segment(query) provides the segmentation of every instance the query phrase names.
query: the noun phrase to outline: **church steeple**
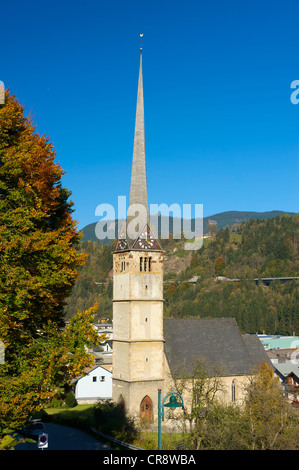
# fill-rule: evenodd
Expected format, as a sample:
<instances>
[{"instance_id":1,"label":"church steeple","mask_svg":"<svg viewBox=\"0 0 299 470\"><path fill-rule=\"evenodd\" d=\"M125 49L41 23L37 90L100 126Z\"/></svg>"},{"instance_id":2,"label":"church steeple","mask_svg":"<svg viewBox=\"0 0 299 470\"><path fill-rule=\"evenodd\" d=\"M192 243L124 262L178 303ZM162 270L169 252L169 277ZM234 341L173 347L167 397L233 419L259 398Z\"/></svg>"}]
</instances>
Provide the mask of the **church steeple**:
<instances>
[{"instance_id":1,"label":"church steeple","mask_svg":"<svg viewBox=\"0 0 299 470\"><path fill-rule=\"evenodd\" d=\"M140 48L140 61L138 85L137 100L136 110L135 127L134 144L132 168L131 179L130 198L129 205L136 204L143 204L148 213L147 179L146 172L145 136L144 121L144 110L143 87L142 60L142 48Z\"/></svg>"},{"instance_id":2,"label":"church steeple","mask_svg":"<svg viewBox=\"0 0 299 470\"><path fill-rule=\"evenodd\" d=\"M131 175L130 195L127 219L120 229L119 236L116 246L116 251L131 249L152 249L161 250L160 245L150 232L147 186L145 140L144 111L143 84L142 61L142 54L143 50L140 46L140 59L136 111L134 140L133 157ZM140 35L142 43L142 35Z\"/></svg>"},{"instance_id":3,"label":"church steeple","mask_svg":"<svg viewBox=\"0 0 299 470\"><path fill-rule=\"evenodd\" d=\"M156 412L158 408L157 397L157 390L164 387L164 349L163 326L163 253L157 241L153 236L149 227L144 128L144 114L142 68L142 49L141 47L137 100L133 157L131 179L131 187L129 205L134 210L128 214L126 223L127 227L126 233L121 230L113 256L113 402L122 404L129 413L144 419L157 420ZM135 234L131 234L128 226L137 224ZM143 209L143 221L138 213L141 205Z\"/></svg>"},{"instance_id":4,"label":"church steeple","mask_svg":"<svg viewBox=\"0 0 299 470\"><path fill-rule=\"evenodd\" d=\"M140 60L139 73L137 97L134 142L133 157L131 177L130 195L129 204L129 216L126 224L133 218L135 217L135 212L134 208L138 209L137 205L141 205L144 209L145 216L142 224L144 225L140 228L140 232L149 220L147 185L146 164L145 141L144 110L143 87L142 58L142 47L140 47Z\"/></svg>"}]
</instances>

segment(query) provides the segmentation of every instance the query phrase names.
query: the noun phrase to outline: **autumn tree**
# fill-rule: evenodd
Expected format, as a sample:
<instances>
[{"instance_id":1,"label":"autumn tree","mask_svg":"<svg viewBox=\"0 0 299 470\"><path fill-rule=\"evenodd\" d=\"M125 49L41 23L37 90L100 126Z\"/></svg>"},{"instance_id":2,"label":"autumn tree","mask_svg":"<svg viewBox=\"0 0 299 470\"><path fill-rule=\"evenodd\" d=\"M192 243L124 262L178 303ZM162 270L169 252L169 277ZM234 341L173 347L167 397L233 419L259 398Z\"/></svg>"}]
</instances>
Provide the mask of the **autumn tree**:
<instances>
[{"instance_id":1,"label":"autumn tree","mask_svg":"<svg viewBox=\"0 0 299 470\"><path fill-rule=\"evenodd\" d=\"M42 403L59 390L67 376L72 375L71 368L77 373L82 370L82 365L88 361L85 355L79 357L83 351L82 342L86 336L91 338L92 332L88 327L78 332L77 348L74 347L73 331L68 328L68 336L61 338L61 329L64 325L63 316L64 300L70 292L76 278L79 267L83 265L86 256L76 248L81 238L72 215L72 203L69 199L71 193L60 184L63 171L59 164L55 162L56 155L53 144L45 137L38 134L30 117L24 115L24 108L7 90L4 105L0 105L0 338L5 348L5 363L0 366L0 433L26 421Z\"/></svg>"},{"instance_id":2,"label":"autumn tree","mask_svg":"<svg viewBox=\"0 0 299 470\"><path fill-rule=\"evenodd\" d=\"M274 375L274 371L266 362L258 367L256 372L251 378L246 391L246 396L244 414L245 422L247 422L247 444L249 450L277 450L298 449L298 415L296 415L284 396L278 377Z\"/></svg>"},{"instance_id":3,"label":"autumn tree","mask_svg":"<svg viewBox=\"0 0 299 470\"><path fill-rule=\"evenodd\" d=\"M218 276L223 276L225 273L225 261L223 257L221 256L219 256L215 261L215 275Z\"/></svg>"}]
</instances>

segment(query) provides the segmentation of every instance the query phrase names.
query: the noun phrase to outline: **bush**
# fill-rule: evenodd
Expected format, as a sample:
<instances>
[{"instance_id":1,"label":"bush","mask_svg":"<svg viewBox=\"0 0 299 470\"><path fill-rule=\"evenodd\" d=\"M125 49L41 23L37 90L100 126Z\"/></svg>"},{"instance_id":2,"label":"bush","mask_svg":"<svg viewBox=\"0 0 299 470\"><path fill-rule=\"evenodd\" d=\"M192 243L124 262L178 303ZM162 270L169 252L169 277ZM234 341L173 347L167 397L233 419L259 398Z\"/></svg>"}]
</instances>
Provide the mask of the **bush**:
<instances>
[{"instance_id":1,"label":"bush","mask_svg":"<svg viewBox=\"0 0 299 470\"><path fill-rule=\"evenodd\" d=\"M72 391L69 391L66 396L66 407L68 408L72 408L76 406L77 404L75 397Z\"/></svg>"},{"instance_id":2,"label":"bush","mask_svg":"<svg viewBox=\"0 0 299 470\"><path fill-rule=\"evenodd\" d=\"M138 435L138 431L135 425L134 419L127 416L124 409L121 405L110 402L99 404L94 408L94 415L96 423L96 428L100 431L115 438L124 442L131 443L136 439Z\"/></svg>"}]
</instances>

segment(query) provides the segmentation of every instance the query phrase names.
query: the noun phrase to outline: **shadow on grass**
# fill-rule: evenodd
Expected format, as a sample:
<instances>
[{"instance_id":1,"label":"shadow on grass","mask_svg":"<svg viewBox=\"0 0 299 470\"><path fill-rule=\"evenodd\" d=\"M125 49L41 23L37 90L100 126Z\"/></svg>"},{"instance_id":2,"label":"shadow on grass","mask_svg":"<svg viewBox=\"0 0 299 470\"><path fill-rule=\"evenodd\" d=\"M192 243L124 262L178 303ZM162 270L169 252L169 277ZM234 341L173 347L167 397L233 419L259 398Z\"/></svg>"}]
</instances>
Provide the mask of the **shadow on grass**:
<instances>
[{"instance_id":1,"label":"shadow on grass","mask_svg":"<svg viewBox=\"0 0 299 470\"><path fill-rule=\"evenodd\" d=\"M106 403L91 405L78 405L72 408L46 408L39 417L44 421L67 426L79 429L89 434L93 435L91 427L107 435L127 443L133 443L139 434L138 430L133 419L129 418L122 407L113 403L106 402Z\"/></svg>"}]
</instances>

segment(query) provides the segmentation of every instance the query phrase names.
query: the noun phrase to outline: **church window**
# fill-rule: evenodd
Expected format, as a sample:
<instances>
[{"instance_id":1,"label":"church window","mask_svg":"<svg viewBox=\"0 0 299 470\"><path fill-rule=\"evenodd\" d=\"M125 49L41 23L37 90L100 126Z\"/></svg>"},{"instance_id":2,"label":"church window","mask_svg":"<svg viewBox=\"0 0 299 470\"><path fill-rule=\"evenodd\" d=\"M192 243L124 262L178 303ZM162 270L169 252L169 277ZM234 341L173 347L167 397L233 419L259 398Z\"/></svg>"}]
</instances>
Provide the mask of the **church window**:
<instances>
[{"instance_id":1,"label":"church window","mask_svg":"<svg viewBox=\"0 0 299 470\"><path fill-rule=\"evenodd\" d=\"M124 411L125 409L125 403L124 399L122 395L120 395L119 399L119 403L122 410Z\"/></svg>"},{"instance_id":2,"label":"church window","mask_svg":"<svg viewBox=\"0 0 299 470\"><path fill-rule=\"evenodd\" d=\"M144 258L144 271L148 270L147 269L147 258Z\"/></svg>"},{"instance_id":3,"label":"church window","mask_svg":"<svg viewBox=\"0 0 299 470\"><path fill-rule=\"evenodd\" d=\"M231 388L232 394L232 402L235 402L236 400L236 384L234 379L232 382Z\"/></svg>"},{"instance_id":4,"label":"church window","mask_svg":"<svg viewBox=\"0 0 299 470\"><path fill-rule=\"evenodd\" d=\"M140 271L144 270L143 269L143 259L144 258L140 257Z\"/></svg>"},{"instance_id":5,"label":"church window","mask_svg":"<svg viewBox=\"0 0 299 470\"><path fill-rule=\"evenodd\" d=\"M151 269L151 262L152 258L150 257L149 256L148 263L148 270L150 273Z\"/></svg>"}]
</instances>

